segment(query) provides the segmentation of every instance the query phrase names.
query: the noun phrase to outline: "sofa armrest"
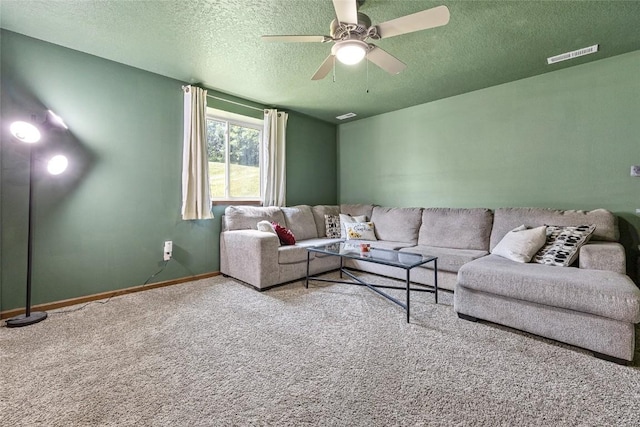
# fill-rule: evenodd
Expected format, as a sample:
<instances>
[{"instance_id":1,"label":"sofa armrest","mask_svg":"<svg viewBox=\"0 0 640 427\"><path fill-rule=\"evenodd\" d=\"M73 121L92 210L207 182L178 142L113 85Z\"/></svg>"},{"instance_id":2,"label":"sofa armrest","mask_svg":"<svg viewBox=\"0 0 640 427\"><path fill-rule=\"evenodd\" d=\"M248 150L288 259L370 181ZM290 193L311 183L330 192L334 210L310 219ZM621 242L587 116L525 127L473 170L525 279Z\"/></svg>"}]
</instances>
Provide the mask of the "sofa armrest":
<instances>
[{"instance_id":1,"label":"sofa armrest","mask_svg":"<svg viewBox=\"0 0 640 427\"><path fill-rule=\"evenodd\" d=\"M221 272L251 285L259 289L277 284L279 279L278 250L280 243L278 238L275 234L254 230L222 231L220 239L220 258Z\"/></svg>"},{"instance_id":2,"label":"sofa armrest","mask_svg":"<svg viewBox=\"0 0 640 427\"><path fill-rule=\"evenodd\" d=\"M579 268L586 269L605 270L619 273L626 274L626 261L624 247L618 243L608 243L590 243L581 247L579 253Z\"/></svg>"}]
</instances>

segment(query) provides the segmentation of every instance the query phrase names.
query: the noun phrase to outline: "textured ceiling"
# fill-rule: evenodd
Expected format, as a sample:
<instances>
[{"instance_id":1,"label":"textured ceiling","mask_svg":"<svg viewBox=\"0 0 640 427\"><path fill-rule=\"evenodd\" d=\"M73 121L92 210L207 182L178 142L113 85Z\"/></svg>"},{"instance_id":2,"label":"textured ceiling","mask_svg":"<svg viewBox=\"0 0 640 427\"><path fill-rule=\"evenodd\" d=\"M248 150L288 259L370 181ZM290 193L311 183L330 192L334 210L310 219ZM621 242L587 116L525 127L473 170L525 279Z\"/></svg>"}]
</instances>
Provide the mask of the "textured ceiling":
<instances>
[{"instance_id":1,"label":"textured ceiling","mask_svg":"<svg viewBox=\"0 0 640 427\"><path fill-rule=\"evenodd\" d=\"M369 16L374 24L443 4L449 7L451 18L446 26L374 42L407 64L407 70L393 76L366 62L354 66L336 65L336 82L330 75L322 81L311 81L311 76L330 52L331 44L293 43L264 43L260 35L297 34L322 35L329 33L329 24L335 14L331 0L214 0L98 1L86 0L64 1L0 0L0 26L5 29L191 83L201 83L207 87L261 103L294 110L335 123L335 116L347 112L358 113L357 119L435 100L640 49L640 1L470 1L367 0L359 10ZM599 53L547 66L546 57L589 46L600 43Z\"/></svg>"}]
</instances>

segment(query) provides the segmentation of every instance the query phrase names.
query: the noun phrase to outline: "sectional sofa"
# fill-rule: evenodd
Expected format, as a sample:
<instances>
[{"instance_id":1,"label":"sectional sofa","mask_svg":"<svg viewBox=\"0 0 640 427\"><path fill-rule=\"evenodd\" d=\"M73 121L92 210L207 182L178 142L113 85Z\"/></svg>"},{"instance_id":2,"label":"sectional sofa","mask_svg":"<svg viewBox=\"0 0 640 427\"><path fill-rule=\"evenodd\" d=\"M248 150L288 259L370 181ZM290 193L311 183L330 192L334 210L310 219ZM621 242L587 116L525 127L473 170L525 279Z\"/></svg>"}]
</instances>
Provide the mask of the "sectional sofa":
<instances>
[{"instance_id":1,"label":"sectional sofa","mask_svg":"<svg viewBox=\"0 0 640 427\"><path fill-rule=\"evenodd\" d=\"M376 240L368 241L371 246L438 257L438 288L454 291L454 309L461 318L474 321L480 319L504 325L591 350L596 356L624 364L633 360L635 345L635 323L640 323L640 290L625 273L625 253L618 241L619 235L616 217L604 209L589 211L570 211L536 208L463 209L455 208L398 208L360 204L342 206L251 207L247 206L228 206L225 211L220 241L221 272L261 290L306 277L307 247L342 240L326 237L325 215L364 216L374 224ZM590 242L580 248L578 261L571 267L516 262L491 253L508 232L519 226L536 227L544 225L577 226L586 224L595 226ZM346 267L400 279L404 278L405 271L393 267L350 259L345 261ZM257 224L264 220L277 223L291 230L296 238L296 245L282 246L277 235L257 230ZM310 274L316 274L338 269L340 258L310 253ZM433 285L433 270L430 264L412 270L411 281L428 286Z\"/></svg>"}]
</instances>

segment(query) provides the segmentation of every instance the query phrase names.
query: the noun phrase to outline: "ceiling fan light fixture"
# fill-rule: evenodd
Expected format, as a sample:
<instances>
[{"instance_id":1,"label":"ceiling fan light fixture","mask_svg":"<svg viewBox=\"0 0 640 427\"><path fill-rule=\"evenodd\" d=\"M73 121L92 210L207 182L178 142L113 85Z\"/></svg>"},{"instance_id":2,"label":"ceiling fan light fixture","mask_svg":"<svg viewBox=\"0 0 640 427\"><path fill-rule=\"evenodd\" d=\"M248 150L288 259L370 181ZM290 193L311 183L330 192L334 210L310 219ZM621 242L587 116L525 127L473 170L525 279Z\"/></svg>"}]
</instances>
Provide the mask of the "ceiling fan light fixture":
<instances>
[{"instance_id":1,"label":"ceiling fan light fixture","mask_svg":"<svg viewBox=\"0 0 640 427\"><path fill-rule=\"evenodd\" d=\"M347 65L353 65L359 63L366 55L368 48L367 43L359 40L344 40L336 43L333 48L333 53L340 62Z\"/></svg>"}]
</instances>

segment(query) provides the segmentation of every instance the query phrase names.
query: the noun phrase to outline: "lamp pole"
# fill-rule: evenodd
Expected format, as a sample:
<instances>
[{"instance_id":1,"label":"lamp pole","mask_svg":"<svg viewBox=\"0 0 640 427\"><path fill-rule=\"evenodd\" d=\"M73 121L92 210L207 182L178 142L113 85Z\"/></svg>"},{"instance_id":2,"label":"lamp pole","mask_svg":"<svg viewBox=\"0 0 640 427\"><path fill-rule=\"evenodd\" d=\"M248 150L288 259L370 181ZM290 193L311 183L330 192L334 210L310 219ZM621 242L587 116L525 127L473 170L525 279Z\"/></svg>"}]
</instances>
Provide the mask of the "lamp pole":
<instances>
[{"instance_id":1,"label":"lamp pole","mask_svg":"<svg viewBox=\"0 0 640 427\"><path fill-rule=\"evenodd\" d=\"M26 301L26 310L24 315L20 315L9 319L5 322L7 327L18 327L27 326L41 321L47 318L47 312L31 312L31 292L33 241L32 243L34 207L33 198L33 188L35 164L34 165L33 147L29 146L29 162L30 166L29 177L28 226L27 261Z\"/></svg>"}]
</instances>

